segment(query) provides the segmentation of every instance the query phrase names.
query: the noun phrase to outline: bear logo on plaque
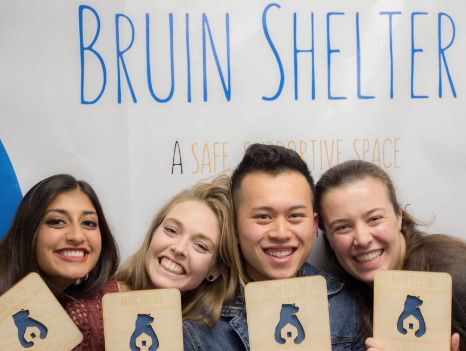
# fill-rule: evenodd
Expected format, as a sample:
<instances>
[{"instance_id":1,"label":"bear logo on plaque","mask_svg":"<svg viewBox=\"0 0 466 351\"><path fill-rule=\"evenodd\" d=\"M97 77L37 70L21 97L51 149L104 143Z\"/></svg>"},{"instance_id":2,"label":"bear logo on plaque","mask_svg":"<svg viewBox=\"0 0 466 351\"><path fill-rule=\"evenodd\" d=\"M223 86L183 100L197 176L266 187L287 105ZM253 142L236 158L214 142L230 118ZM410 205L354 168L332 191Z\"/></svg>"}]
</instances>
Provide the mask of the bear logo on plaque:
<instances>
[{"instance_id":1,"label":"bear logo on plaque","mask_svg":"<svg viewBox=\"0 0 466 351\"><path fill-rule=\"evenodd\" d=\"M416 337L422 337L426 332L426 327L424 319L422 314L419 308L424 302L419 298L415 296L408 295L405 302L403 311L399 318L397 323L397 327L398 331L402 334L407 334L408 331L404 328L403 323L406 319L412 316L419 322L419 327L415 334ZM413 329L414 325L413 323L409 323L409 329Z\"/></svg>"},{"instance_id":2,"label":"bear logo on plaque","mask_svg":"<svg viewBox=\"0 0 466 351\"><path fill-rule=\"evenodd\" d=\"M18 330L18 338L21 345L25 348L29 348L35 345L33 341L37 336L32 329L38 329L40 339L44 339L47 335L48 331L46 327L41 323L29 317L29 310L21 310L12 316L15 324ZM26 336L28 340L26 340Z\"/></svg>"},{"instance_id":3,"label":"bear logo on plaque","mask_svg":"<svg viewBox=\"0 0 466 351\"><path fill-rule=\"evenodd\" d=\"M296 314L299 310L299 307L295 306L295 304L283 304L280 313L280 319L275 329L275 341L280 344L284 344L288 341L282 337L281 334L282 330L288 325L295 327L297 331L297 335L294 341L295 344L299 344L303 341L305 337L305 333L303 328ZM287 337L291 337L292 335L291 331L287 331Z\"/></svg>"},{"instance_id":4,"label":"bear logo on plaque","mask_svg":"<svg viewBox=\"0 0 466 351\"><path fill-rule=\"evenodd\" d=\"M153 351L157 350L159 347L159 342L157 336L152 328L151 324L154 320L154 318L147 314L138 314L137 317L135 329L131 337L130 342L130 349L133 351L140 351L144 350Z\"/></svg>"}]
</instances>

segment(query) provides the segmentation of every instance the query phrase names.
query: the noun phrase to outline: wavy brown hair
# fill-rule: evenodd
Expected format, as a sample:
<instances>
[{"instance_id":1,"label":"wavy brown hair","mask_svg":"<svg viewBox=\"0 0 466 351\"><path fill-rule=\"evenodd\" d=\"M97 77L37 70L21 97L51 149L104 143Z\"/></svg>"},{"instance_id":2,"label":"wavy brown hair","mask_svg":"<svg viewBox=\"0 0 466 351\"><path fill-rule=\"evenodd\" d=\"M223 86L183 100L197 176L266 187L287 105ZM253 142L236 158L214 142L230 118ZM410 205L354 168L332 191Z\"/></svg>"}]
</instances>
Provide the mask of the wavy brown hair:
<instances>
[{"instance_id":1,"label":"wavy brown hair","mask_svg":"<svg viewBox=\"0 0 466 351\"><path fill-rule=\"evenodd\" d=\"M387 173L377 166L369 162L358 160L352 160L333 167L325 172L316 184L315 197L315 209L319 216L319 227L324 233L326 255L333 265L339 277L345 284L362 308L365 331L368 336L372 336L373 314L373 290L367 285L353 277L345 271L338 261L335 254L328 241L323 223L321 206L323 197L330 191L336 188L341 188L365 179L375 179L381 182L387 189L387 195L396 214L401 208L402 214L402 227L401 231L406 240L406 251L401 270L416 271L447 272L452 276L453 286L452 317L452 331L460 334L461 342L460 349L466 348L466 243L456 238L441 234L434 234L428 235L419 228L422 224L406 211L398 202L394 185Z\"/></svg>"},{"instance_id":2,"label":"wavy brown hair","mask_svg":"<svg viewBox=\"0 0 466 351\"><path fill-rule=\"evenodd\" d=\"M145 257L154 233L174 206L185 201L199 201L206 204L216 215L220 231L220 241L216 264L222 274L213 282L203 281L196 289L184 293L182 297L182 312L183 318L213 327L218 322L223 303L229 303L234 299L235 293L241 282L240 273L237 268L240 258L235 236L233 220L233 211L230 194L228 187L229 177L225 175L216 176L211 182L200 182L176 195L165 204L155 215L147 232L141 248L127 260L124 263L117 273L119 281L134 290L143 290L148 288L148 278L145 268Z\"/></svg>"},{"instance_id":3,"label":"wavy brown hair","mask_svg":"<svg viewBox=\"0 0 466 351\"><path fill-rule=\"evenodd\" d=\"M73 176L66 174L58 174L45 179L32 187L23 198L17 210L8 232L0 242L0 296L8 290L21 279L31 272L39 273L57 299L63 304L70 300L89 297L97 294L106 282L115 272L118 266L119 259L118 248L106 219L100 202L95 192L87 182L76 180ZM38 231L47 208L52 201L60 194L78 190L87 196L96 210L102 243L102 250L96 265L89 273L87 278L79 284L68 287L64 292L60 292L52 286L38 265L36 255L36 244Z\"/></svg>"}]
</instances>

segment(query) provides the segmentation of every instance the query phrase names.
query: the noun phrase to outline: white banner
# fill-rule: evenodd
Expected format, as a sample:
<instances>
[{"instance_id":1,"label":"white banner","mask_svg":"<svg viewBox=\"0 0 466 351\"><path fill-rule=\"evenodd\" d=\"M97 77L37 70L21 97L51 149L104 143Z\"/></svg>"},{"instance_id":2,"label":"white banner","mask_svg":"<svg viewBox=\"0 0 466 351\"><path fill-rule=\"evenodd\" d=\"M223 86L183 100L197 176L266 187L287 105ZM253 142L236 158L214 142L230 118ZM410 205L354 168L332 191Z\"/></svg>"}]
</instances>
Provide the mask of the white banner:
<instances>
[{"instance_id":1,"label":"white banner","mask_svg":"<svg viewBox=\"0 0 466 351\"><path fill-rule=\"evenodd\" d=\"M466 4L452 0L308 1L219 0L43 1L3 0L0 5L0 138L9 156L23 193L40 180L55 173L69 173L85 180L95 187L118 237L125 258L138 248L153 215L168 198L197 181L235 168L248 144L258 142L283 145L296 150L309 165L316 180L330 167L346 160L359 158L374 162L388 172L396 184L401 202L423 221L436 220L430 231L446 233L465 239L466 235L461 228L466 186L463 177L466 159L465 123L463 117L466 110L466 71L463 66L466 54ZM316 263L321 242L319 237L310 260Z\"/></svg>"}]
</instances>

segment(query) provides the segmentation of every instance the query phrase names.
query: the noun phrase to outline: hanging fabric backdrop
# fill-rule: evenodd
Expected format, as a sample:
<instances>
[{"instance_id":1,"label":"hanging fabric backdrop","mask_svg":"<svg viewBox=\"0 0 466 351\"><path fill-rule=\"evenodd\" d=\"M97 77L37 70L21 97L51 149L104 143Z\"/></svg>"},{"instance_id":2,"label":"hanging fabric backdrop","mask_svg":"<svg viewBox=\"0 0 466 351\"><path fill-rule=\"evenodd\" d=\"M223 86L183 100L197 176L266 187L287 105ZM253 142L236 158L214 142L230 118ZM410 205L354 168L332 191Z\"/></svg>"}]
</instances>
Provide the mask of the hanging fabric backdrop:
<instances>
[{"instance_id":1,"label":"hanging fabric backdrop","mask_svg":"<svg viewBox=\"0 0 466 351\"><path fill-rule=\"evenodd\" d=\"M70 173L91 183L98 192L126 257L138 248L152 216L167 199L194 182L234 169L248 145L255 142L281 145L296 150L308 164L317 180L328 168L349 159L363 159L375 163L387 171L394 180L402 202L421 220L435 222L429 230L466 238L462 225L466 188L464 177L466 158L465 117L466 105L466 12L466 4L456 0L381 0L279 1L167 0L59 1L3 0L0 5L0 136L4 149L0 147L1 224L8 222L20 196L41 179L57 173ZM321 236L313 250L311 261L319 261Z\"/></svg>"}]
</instances>

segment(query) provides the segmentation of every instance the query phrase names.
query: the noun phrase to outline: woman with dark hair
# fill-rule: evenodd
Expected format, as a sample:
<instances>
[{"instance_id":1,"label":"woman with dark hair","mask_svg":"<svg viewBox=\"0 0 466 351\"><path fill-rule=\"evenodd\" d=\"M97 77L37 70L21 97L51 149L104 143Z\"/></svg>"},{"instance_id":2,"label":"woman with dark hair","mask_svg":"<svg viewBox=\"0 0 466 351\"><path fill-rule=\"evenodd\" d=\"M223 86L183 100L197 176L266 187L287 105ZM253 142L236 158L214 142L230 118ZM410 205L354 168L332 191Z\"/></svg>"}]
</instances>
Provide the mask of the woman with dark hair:
<instances>
[{"instance_id":1,"label":"woman with dark hair","mask_svg":"<svg viewBox=\"0 0 466 351\"><path fill-rule=\"evenodd\" d=\"M324 232L326 253L340 273L340 277L362 307L365 329L368 336L372 336L373 300L373 285L375 272L381 269L440 272L446 272L451 275L453 284L452 313L451 325L453 333L451 347L453 351L466 348L466 243L456 238L440 234L427 235L419 229L419 223L398 203L394 186L387 173L372 163L361 161L347 161L330 169L324 173L316 185L315 198L315 208L319 218L319 228ZM369 350L383 350L383 346L370 337L365 343Z\"/></svg>"},{"instance_id":2,"label":"woman with dark hair","mask_svg":"<svg viewBox=\"0 0 466 351\"><path fill-rule=\"evenodd\" d=\"M101 299L105 293L118 290L116 279L110 279L117 269L119 258L117 245L106 220L99 199L90 185L83 181L78 181L70 175L60 174L45 179L31 188L20 203L10 228L6 235L0 243L0 296L31 271L39 274L56 297L65 308L84 336L83 342L74 350L104 350Z\"/></svg>"}]
</instances>

